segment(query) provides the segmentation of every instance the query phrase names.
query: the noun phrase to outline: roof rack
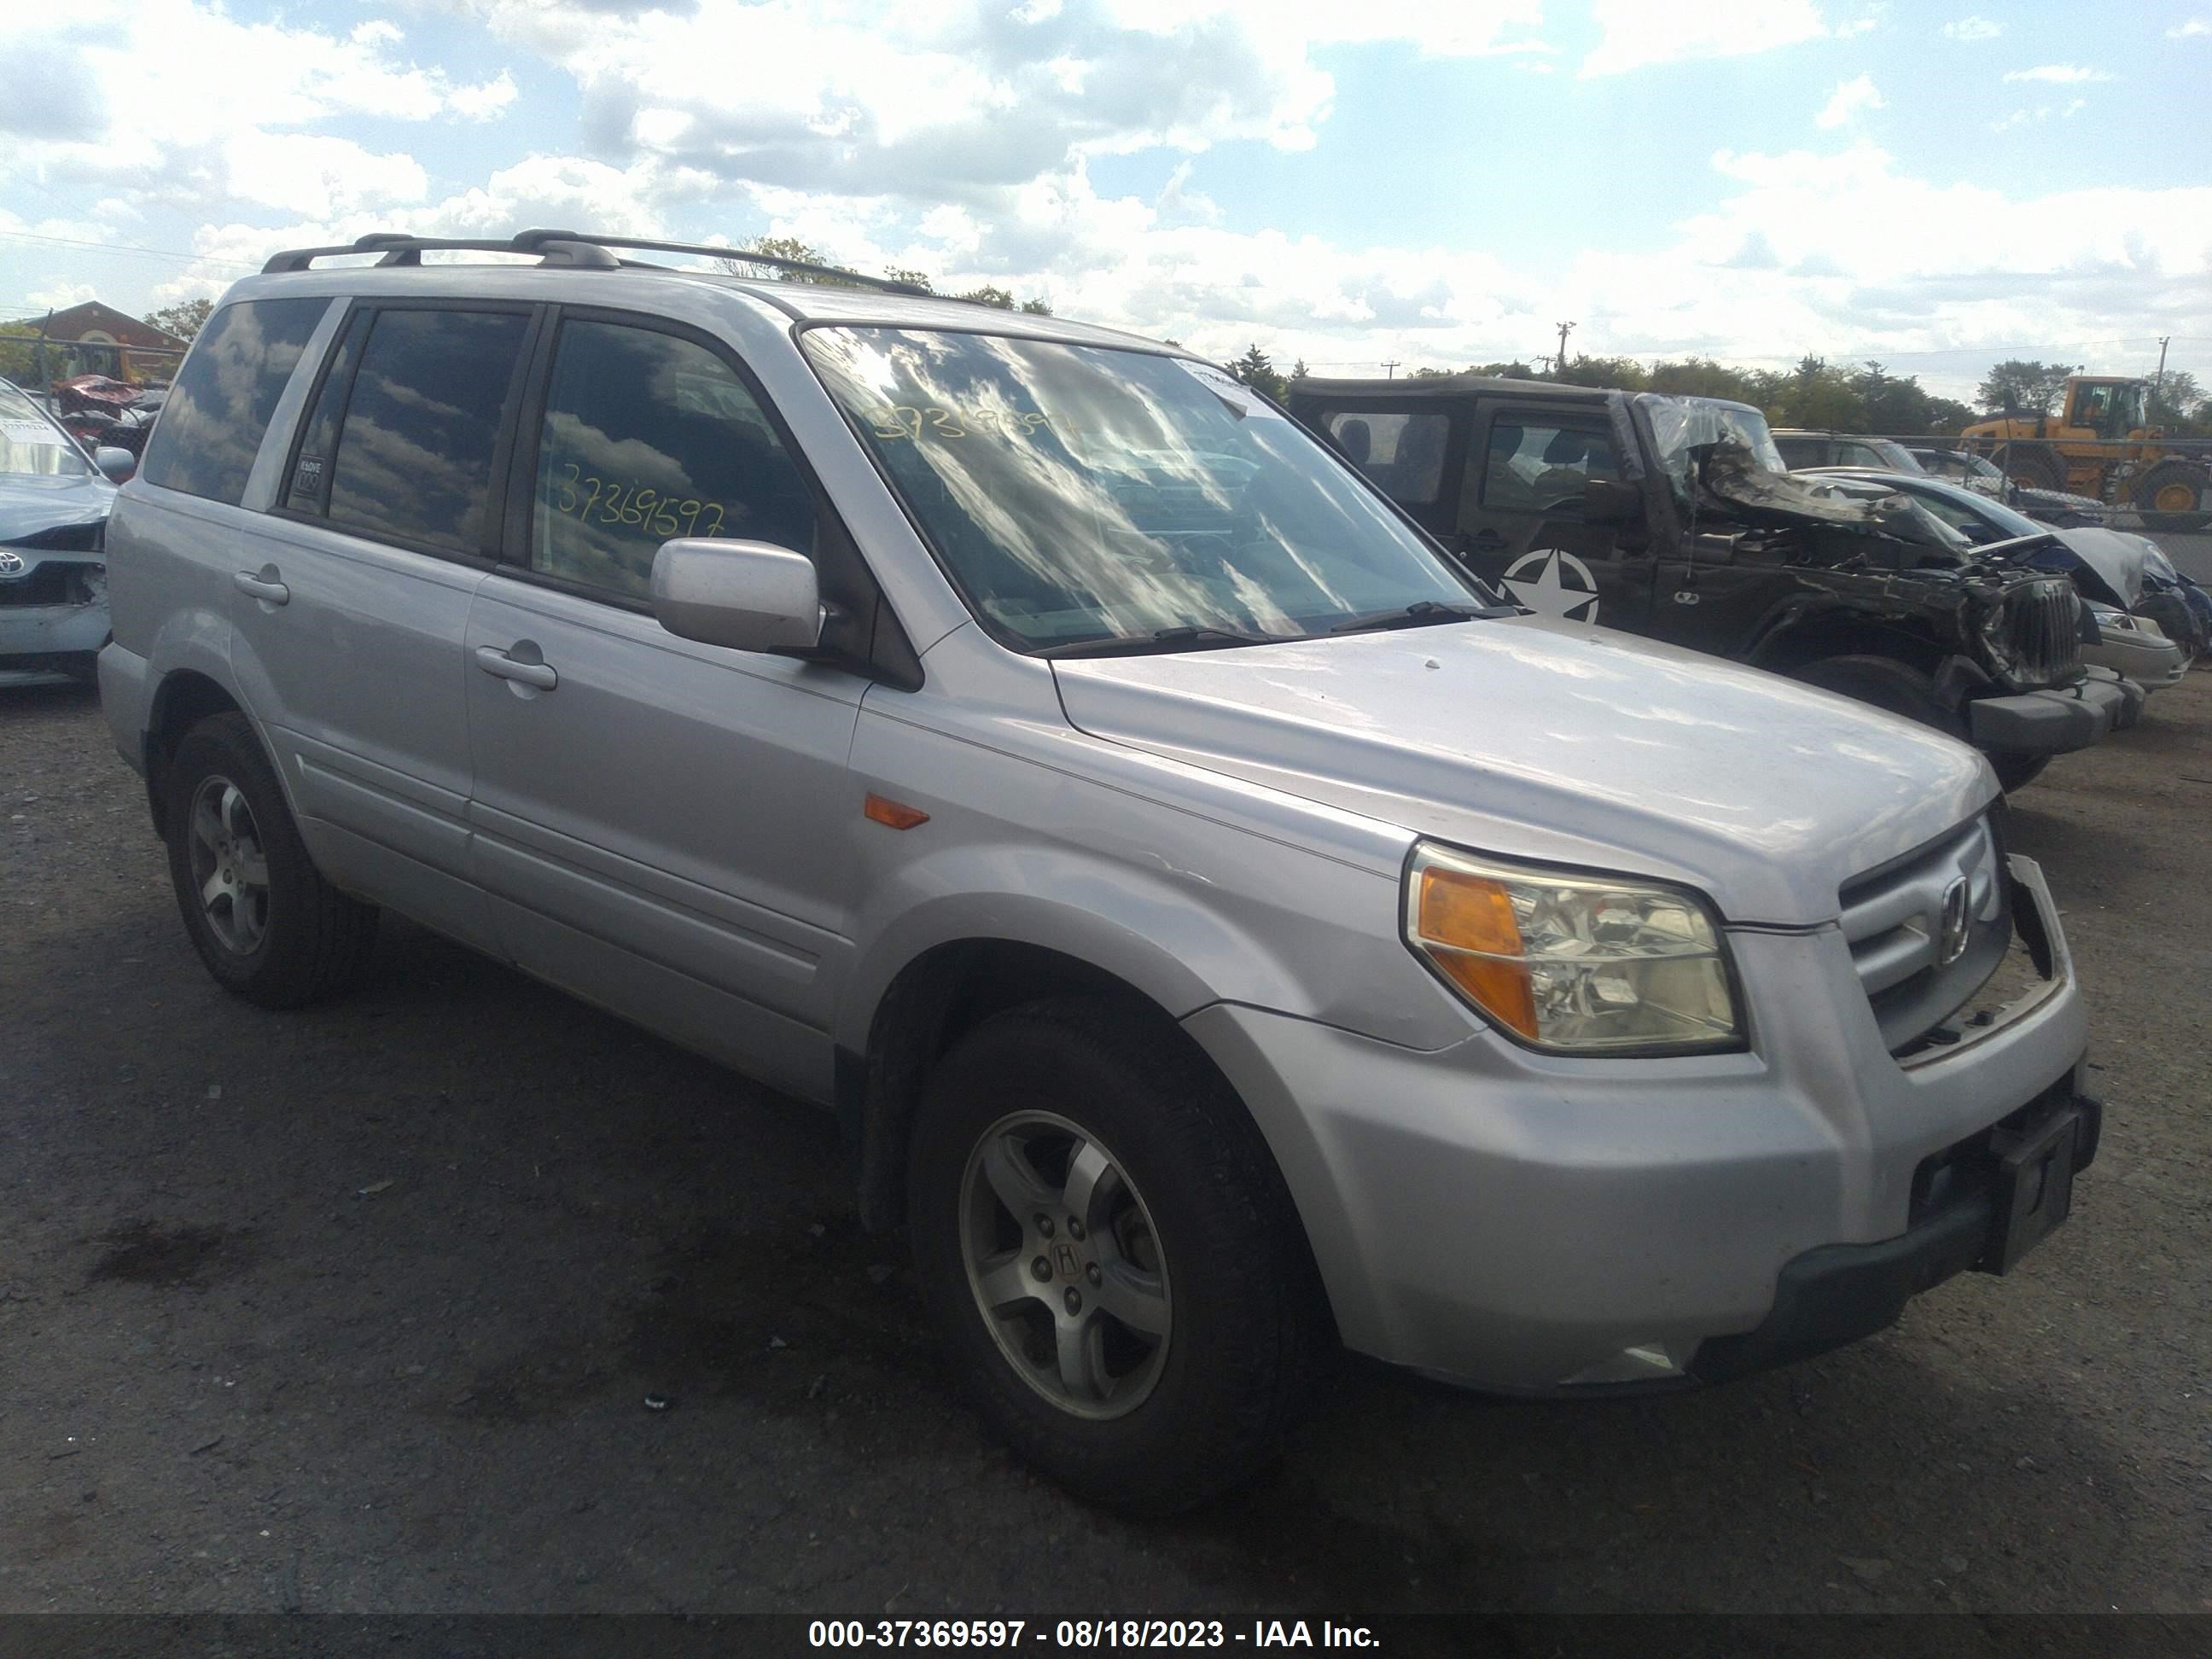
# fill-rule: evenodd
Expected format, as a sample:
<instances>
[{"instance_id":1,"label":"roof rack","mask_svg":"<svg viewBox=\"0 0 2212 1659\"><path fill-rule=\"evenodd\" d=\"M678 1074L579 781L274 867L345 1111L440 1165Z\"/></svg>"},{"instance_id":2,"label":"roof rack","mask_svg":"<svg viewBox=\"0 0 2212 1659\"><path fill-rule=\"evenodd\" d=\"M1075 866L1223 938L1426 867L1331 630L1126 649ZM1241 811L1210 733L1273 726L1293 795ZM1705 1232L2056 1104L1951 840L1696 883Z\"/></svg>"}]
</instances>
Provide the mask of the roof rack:
<instances>
[{"instance_id":1,"label":"roof rack","mask_svg":"<svg viewBox=\"0 0 2212 1659\"><path fill-rule=\"evenodd\" d=\"M263 267L264 274L306 271L318 258L380 253L378 266L418 266L425 251L454 251L538 255L542 264L590 269L666 269L647 262L619 258L611 250L623 249L698 255L819 277L892 293L933 298L928 289L917 284L725 245L696 244L550 229L523 230L508 240L419 237L400 233L370 233L350 244L287 250L270 256Z\"/></svg>"}]
</instances>

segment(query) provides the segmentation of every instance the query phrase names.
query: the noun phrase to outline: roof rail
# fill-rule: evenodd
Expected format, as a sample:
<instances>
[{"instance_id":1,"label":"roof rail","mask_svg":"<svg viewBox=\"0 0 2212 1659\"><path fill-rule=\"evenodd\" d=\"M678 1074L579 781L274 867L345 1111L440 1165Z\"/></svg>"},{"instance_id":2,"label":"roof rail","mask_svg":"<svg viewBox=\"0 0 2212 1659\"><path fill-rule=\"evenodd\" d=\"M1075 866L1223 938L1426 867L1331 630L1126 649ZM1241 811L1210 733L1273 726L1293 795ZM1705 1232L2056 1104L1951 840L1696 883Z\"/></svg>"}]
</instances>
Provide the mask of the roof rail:
<instances>
[{"instance_id":1,"label":"roof rail","mask_svg":"<svg viewBox=\"0 0 2212 1659\"><path fill-rule=\"evenodd\" d=\"M872 276L842 268L759 252L734 246L700 244L557 230L537 229L518 232L511 245L514 251L531 251L562 242L605 249L621 248L699 255L795 273L820 276L888 292L935 298L927 288L894 278Z\"/></svg>"},{"instance_id":2,"label":"roof rail","mask_svg":"<svg viewBox=\"0 0 2212 1659\"><path fill-rule=\"evenodd\" d=\"M419 266L425 251L453 251L538 255L543 264L594 269L664 268L618 258L611 251L616 248L699 255L895 293L933 298L927 289L914 283L723 245L696 244L541 228L522 231L508 240L419 237L402 233L369 233L350 244L285 250L270 256L263 267L264 274L306 271L320 258L379 253L378 266Z\"/></svg>"}]
</instances>

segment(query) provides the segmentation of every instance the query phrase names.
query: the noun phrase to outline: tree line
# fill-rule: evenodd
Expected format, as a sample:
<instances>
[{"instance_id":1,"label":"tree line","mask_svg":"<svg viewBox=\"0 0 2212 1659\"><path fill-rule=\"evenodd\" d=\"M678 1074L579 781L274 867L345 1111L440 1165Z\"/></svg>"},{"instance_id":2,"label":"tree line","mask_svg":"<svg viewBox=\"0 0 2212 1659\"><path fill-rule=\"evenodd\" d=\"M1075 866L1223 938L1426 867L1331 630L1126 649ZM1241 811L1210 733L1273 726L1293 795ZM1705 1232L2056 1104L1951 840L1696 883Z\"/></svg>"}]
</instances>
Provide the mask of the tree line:
<instances>
[{"instance_id":1,"label":"tree line","mask_svg":"<svg viewBox=\"0 0 2212 1659\"><path fill-rule=\"evenodd\" d=\"M1524 361L1491 362L1459 369L1416 368L1412 378L1463 374L1732 400L1758 407L1774 426L1895 435L1951 435L1984 416L2002 413L2008 405L2021 413L2057 413L2066 379L2081 366L2014 358L1996 363L1978 386L1974 406L1929 392L1914 376L1892 374L1879 360L1845 368L1810 354L1789 370L1741 369L1697 356L1645 364L1638 359L1583 355L1542 371ZM2153 384L2150 422L2175 435L2212 435L2212 399L2187 371L2168 370ZM1285 374L1258 343L1228 367L1243 382L1281 401L1308 371L1301 360Z\"/></svg>"}]
</instances>

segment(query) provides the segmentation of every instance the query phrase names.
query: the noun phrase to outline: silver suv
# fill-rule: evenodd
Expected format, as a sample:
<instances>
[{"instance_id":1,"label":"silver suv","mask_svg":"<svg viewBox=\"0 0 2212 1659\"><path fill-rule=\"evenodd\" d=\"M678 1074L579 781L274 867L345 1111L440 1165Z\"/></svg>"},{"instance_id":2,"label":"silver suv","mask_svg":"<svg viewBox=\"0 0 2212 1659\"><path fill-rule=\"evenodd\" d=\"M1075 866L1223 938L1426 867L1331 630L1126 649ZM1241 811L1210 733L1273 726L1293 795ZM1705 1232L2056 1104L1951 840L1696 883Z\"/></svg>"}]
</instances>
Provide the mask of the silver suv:
<instances>
[{"instance_id":1,"label":"silver suv","mask_svg":"<svg viewBox=\"0 0 2212 1659\"><path fill-rule=\"evenodd\" d=\"M543 231L493 245L398 240L284 254L230 292L200 336L108 533L114 641L99 662L107 719L147 787L191 939L222 985L272 1008L331 995L362 972L381 905L839 1114L869 1224L903 1226L950 1366L1009 1442L1079 1493L1136 1511L1188 1505L1261 1465L1338 1344L1442 1379L1533 1395L1684 1387L1818 1352L1888 1325L1910 1297L1966 1268L2001 1272L2065 1216L2101 1114L2080 1091L2084 1006L2040 872L2010 854L1991 772L1964 745L1821 691L1607 631L1565 631L1501 602L1276 406L1170 346L804 268L756 283L616 255L720 252ZM423 251L475 247L507 258L424 264Z\"/></svg>"}]
</instances>

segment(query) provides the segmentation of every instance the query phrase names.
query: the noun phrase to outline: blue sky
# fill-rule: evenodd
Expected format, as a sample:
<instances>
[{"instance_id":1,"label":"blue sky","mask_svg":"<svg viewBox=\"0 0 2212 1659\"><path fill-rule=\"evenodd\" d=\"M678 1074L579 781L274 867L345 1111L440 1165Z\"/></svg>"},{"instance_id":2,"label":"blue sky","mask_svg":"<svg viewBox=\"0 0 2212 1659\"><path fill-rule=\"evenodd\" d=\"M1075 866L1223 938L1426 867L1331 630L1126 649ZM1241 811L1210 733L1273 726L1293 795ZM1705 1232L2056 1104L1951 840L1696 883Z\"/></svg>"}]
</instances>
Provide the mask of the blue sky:
<instances>
[{"instance_id":1,"label":"blue sky","mask_svg":"<svg viewBox=\"0 0 2212 1659\"><path fill-rule=\"evenodd\" d=\"M1233 356L1250 343L1340 372L1540 354L1569 318L1577 349L1646 356L1698 352L1744 363L1878 358L1942 391L1966 391L1995 356L2022 354L2147 372L2167 334L2171 364L2212 376L2212 0L2132 0L2127 4L1889 0L989 0L989 3L690 0L420 0L287 5L185 0L76 0L0 56L0 317L95 295L133 311L219 289L276 248L392 228L487 236L544 223L709 240L793 234L855 265L921 267L953 288L989 280L1074 313Z\"/></svg>"}]
</instances>

